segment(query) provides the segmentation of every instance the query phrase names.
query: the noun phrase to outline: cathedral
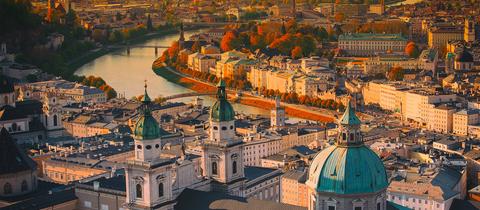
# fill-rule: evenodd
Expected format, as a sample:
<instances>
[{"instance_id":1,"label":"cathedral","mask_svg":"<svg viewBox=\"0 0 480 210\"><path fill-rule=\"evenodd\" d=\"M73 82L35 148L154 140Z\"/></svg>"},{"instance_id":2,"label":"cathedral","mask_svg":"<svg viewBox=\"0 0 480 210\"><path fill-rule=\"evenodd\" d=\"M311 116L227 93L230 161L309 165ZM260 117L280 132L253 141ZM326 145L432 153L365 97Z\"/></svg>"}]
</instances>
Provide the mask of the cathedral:
<instances>
[{"instance_id":1,"label":"cathedral","mask_svg":"<svg viewBox=\"0 0 480 210\"><path fill-rule=\"evenodd\" d=\"M344 115L340 118L338 123L339 129L337 140L335 144L319 152L314 159L310 167L307 183L308 191L309 210L387 210L386 192L388 185L387 175L383 163L377 155L368 147L364 144L360 130L360 126L361 122L349 102L346 108Z\"/></svg>"},{"instance_id":2,"label":"cathedral","mask_svg":"<svg viewBox=\"0 0 480 210\"><path fill-rule=\"evenodd\" d=\"M140 110L141 116L135 125L133 133L135 144L134 160L128 160L125 177L126 191L125 209L175 209L176 203L180 203L181 194L187 189L193 189L207 195L211 193L219 193L227 196L244 197L256 197L260 194L264 200L270 200L281 206L279 202L279 183L281 174L280 170L274 169L244 166L243 155L243 140L235 135L235 113L232 105L228 102L225 82L221 79L217 86L216 102L211 108L209 118L208 138L203 140L199 154L186 154L184 145L182 145L182 154L178 157L174 158L162 156L162 145L159 125L152 115L150 108L151 100L147 92L147 88L145 84L145 91Z\"/></svg>"},{"instance_id":3,"label":"cathedral","mask_svg":"<svg viewBox=\"0 0 480 210\"><path fill-rule=\"evenodd\" d=\"M388 185L387 175L382 162L377 155L364 144L360 130L360 121L350 104L338 122L338 138L335 144L323 150L316 155L309 169L306 181L308 208L280 203L280 179L283 173L280 169L246 166L244 158L244 142L235 133L235 112L228 99L224 80L220 80L217 86L216 101L210 109L209 119L208 136L203 139L196 151L188 150L184 143L179 154L174 156L163 154L161 134L162 129L151 113L151 100L148 94L146 84L142 105L139 109L140 116L134 127L134 158L127 161L125 176L112 177L108 179L104 178L76 185L77 209L90 209L94 206L100 206L104 209L140 210L147 209L174 210L209 209L260 209L313 210L379 210L396 209L386 201L386 192ZM272 126L278 128L283 127L285 112L277 99L275 109L271 112L273 119Z\"/></svg>"},{"instance_id":4,"label":"cathedral","mask_svg":"<svg viewBox=\"0 0 480 210\"><path fill-rule=\"evenodd\" d=\"M23 100L23 93L20 88L17 92L12 82L10 82L8 78L0 74L0 127L5 128L16 142L18 144L30 144L42 142L45 138L62 136L64 132L61 116L61 106L56 97L46 94L41 101L37 100Z\"/></svg>"}]
</instances>

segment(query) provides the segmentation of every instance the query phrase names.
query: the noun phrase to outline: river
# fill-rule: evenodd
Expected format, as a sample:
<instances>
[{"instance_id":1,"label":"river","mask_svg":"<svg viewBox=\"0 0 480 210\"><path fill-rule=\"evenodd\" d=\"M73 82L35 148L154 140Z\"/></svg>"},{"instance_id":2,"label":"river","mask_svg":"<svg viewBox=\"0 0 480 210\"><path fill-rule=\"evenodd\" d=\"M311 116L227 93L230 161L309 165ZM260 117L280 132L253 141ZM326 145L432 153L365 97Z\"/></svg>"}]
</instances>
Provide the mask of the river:
<instances>
[{"instance_id":1,"label":"river","mask_svg":"<svg viewBox=\"0 0 480 210\"><path fill-rule=\"evenodd\" d=\"M148 89L150 97L154 98L158 96L167 96L181 93L192 92L192 90L186 88L170 82L152 72L151 66L153 62L166 49L159 49L159 54L155 56L154 49L150 48L132 48L128 56L125 50L120 50L100 57L84 65L77 70L75 74L88 76L89 75L100 76L120 94L124 94L126 98L129 98L143 94L144 79L148 81ZM157 38L151 39L139 45L151 45L168 46L174 41L178 39L179 34L172 34ZM239 104L232 104L237 112L251 114L269 115L269 111L262 109ZM202 97L205 105L209 106L215 101L210 97ZM188 37L195 33L199 32L202 30L186 31L184 36ZM189 102L192 101L192 98L182 98L175 101Z\"/></svg>"}]
</instances>

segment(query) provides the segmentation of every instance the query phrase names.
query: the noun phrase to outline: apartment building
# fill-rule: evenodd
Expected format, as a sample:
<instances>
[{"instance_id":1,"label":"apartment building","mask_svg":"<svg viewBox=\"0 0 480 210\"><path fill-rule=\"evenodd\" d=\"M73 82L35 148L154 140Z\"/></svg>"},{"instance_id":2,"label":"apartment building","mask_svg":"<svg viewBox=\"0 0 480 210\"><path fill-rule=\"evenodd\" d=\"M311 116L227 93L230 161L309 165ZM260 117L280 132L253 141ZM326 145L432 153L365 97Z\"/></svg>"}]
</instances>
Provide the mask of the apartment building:
<instances>
[{"instance_id":1,"label":"apartment building","mask_svg":"<svg viewBox=\"0 0 480 210\"><path fill-rule=\"evenodd\" d=\"M462 199L466 196L466 185L467 175L466 170L456 170L447 166L440 166L439 168L433 169L421 169L420 173L418 168L409 168L404 171L401 171L402 175L398 176L391 182L387 190L387 200L394 203L413 209L432 210L449 210L455 198Z\"/></svg>"},{"instance_id":2,"label":"apartment building","mask_svg":"<svg viewBox=\"0 0 480 210\"><path fill-rule=\"evenodd\" d=\"M428 45L430 48L441 49L445 48L447 45L449 41L458 40L463 40L464 38L464 33L463 28L456 26L436 26L431 28L430 28L428 32Z\"/></svg>"},{"instance_id":3,"label":"apartment building","mask_svg":"<svg viewBox=\"0 0 480 210\"><path fill-rule=\"evenodd\" d=\"M442 133L451 133L453 130L453 116L456 111L456 107L446 104L442 104L438 106L432 105L431 106L429 110L429 116L427 119L427 126L428 130L429 130Z\"/></svg>"},{"instance_id":4,"label":"apartment building","mask_svg":"<svg viewBox=\"0 0 480 210\"><path fill-rule=\"evenodd\" d=\"M306 181L307 175L306 171L291 170L293 171L288 171L282 176L280 185L281 193L281 202L284 203L293 205L297 206L308 207L308 201Z\"/></svg>"},{"instance_id":5,"label":"apartment building","mask_svg":"<svg viewBox=\"0 0 480 210\"><path fill-rule=\"evenodd\" d=\"M476 125L479 123L479 111L477 110L473 110L463 109L453 114L453 133L459 135L466 136L472 134L470 131L469 127Z\"/></svg>"}]
</instances>

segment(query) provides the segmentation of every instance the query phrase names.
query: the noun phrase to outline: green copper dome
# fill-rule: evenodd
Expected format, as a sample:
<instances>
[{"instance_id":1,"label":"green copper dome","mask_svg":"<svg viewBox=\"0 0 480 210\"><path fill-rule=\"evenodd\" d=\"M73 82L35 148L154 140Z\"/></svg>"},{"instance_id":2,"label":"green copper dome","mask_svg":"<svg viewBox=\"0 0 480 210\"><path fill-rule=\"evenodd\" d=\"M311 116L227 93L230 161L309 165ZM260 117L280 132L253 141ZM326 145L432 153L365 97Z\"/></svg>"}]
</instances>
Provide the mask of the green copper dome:
<instances>
[{"instance_id":1,"label":"green copper dome","mask_svg":"<svg viewBox=\"0 0 480 210\"><path fill-rule=\"evenodd\" d=\"M147 92L147 87L145 84L145 92L144 96L142 100L142 107L140 111L142 112L140 117L138 121L137 121L135 125L134 132L135 138L139 139L146 140L156 139L160 137L160 128L158 123L151 114L150 108L149 107L151 100Z\"/></svg>"},{"instance_id":2,"label":"green copper dome","mask_svg":"<svg viewBox=\"0 0 480 210\"><path fill-rule=\"evenodd\" d=\"M345 147L334 145L320 152L314 159L309 170L309 179L307 184L320 192L340 194L354 194L373 193L388 188L388 182L386 172L383 164L379 157L371 150L363 144L359 146L351 146Z\"/></svg>"},{"instance_id":3,"label":"green copper dome","mask_svg":"<svg viewBox=\"0 0 480 210\"><path fill-rule=\"evenodd\" d=\"M148 140L152 139L156 139L160 137L160 129L158 124L156 120L150 115L144 115L140 117L140 118L136 123L135 125L134 134L137 139Z\"/></svg>"},{"instance_id":4,"label":"green copper dome","mask_svg":"<svg viewBox=\"0 0 480 210\"><path fill-rule=\"evenodd\" d=\"M225 83L222 78L217 86L218 90L217 91L217 100L212 107L210 111L210 118L214 121L229 121L234 120L235 113L233 108L231 104L228 101L226 97Z\"/></svg>"}]
</instances>

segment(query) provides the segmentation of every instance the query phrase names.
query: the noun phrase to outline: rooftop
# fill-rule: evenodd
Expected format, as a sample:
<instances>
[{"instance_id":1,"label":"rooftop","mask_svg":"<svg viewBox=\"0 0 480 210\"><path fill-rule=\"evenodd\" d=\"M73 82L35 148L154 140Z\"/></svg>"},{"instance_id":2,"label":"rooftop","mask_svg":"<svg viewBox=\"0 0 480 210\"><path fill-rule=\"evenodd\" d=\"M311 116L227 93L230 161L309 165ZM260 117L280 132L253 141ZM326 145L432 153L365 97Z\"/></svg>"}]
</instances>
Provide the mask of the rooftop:
<instances>
[{"instance_id":1,"label":"rooftop","mask_svg":"<svg viewBox=\"0 0 480 210\"><path fill-rule=\"evenodd\" d=\"M284 204L272 201L261 200L257 200L252 198L244 198L233 196L227 195L223 193L211 192L206 192L190 189L185 189L179 196L177 199L177 203L174 209L177 210L208 210L212 209L233 210L257 209L268 210L306 210L306 208L302 207Z\"/></svg>"},{"instance_id":2,"label":"rooftop","mask_svg":"<svg viewBox=\"0 0 480 210\"><path fill-rule=\"evenodd\" d=\"M371 41L407 41L407 38L404 37L400 34L385 34L365 33L350 33L346 34L343 34L339 36L339 40L342 41L346 40L349 41L355 41L353 40L360 41L366 40Z\"/></svg>"}]
</instances>

